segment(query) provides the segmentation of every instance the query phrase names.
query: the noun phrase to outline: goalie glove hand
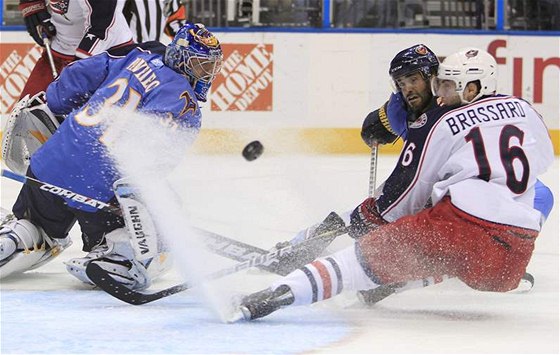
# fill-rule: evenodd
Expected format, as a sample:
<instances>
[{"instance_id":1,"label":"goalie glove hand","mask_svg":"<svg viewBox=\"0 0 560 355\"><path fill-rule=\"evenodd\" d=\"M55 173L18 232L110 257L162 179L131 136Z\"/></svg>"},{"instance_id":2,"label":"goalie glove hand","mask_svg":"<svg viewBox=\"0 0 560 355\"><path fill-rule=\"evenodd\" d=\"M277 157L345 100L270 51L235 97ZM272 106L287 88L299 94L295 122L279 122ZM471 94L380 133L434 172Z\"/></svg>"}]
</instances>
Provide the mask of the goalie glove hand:
<instances>
[{"instance_id":1,"label":"goalie glove hand","mask_svg":"<svg viewBox=\"0 0 560 355\"><path fill-rule=\"evenodd\" d=\"M18 102L10 115L5 127L2 139L2 157L5 163L13 172L24 175L29 167L31 155L40 148L43 144L56 130L59 126L60 122L52 113L45 103L43 91L32 97L27 95Z\"/></svg>"},{"instance_id":2,"label":"goalie glove hand","mask_svg":"<svg viewBox=\"0 0 560 355\"><path fill-rule=\"evenodd\" d=\"M369 197L354 209L350 216L350 224L348 234L351 238L358 239L362 237L379 226L387 223L378 212L375 198Z\"/></svg>"},{"instance_id":3,"label":"goalie glove hand","mask_svg":"<svg viewBox=\"0 0 560 355\"><path fill-rule=\"evenodd\" d=\"M20 0L19 9L21 11L28 32L37 44L44 47L43 32L49 39L56 35L56 29L51 20L51 16L47 10L46 5L44 0Z\"/></svg>"}]
</instances>

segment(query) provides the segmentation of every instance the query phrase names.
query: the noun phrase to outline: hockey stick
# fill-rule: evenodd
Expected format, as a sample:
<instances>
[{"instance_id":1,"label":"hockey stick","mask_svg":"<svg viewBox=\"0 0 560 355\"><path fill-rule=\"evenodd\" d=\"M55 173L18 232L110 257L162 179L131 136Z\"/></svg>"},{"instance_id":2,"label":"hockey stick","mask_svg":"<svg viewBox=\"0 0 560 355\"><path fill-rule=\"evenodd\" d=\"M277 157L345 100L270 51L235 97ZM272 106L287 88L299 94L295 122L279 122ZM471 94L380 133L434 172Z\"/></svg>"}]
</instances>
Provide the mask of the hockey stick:
<instances>
[{"instance_id":1,"label":"hockey stick","mask_svg":"<svg viewBox=\"0 0 560 355\"><path fill-rule=\"evenodd\" d=\"M154 301L189 289L197 285L196 284L184 283L177 285L152 293L144 293L139 291L131 290L123 284L113 279L107 271L99 266L93 261L88 264L86 268L86 273L90 279L98 286L106 292L124 302L134 305L140 305ZM297 251L299 249L304 249L311 244L324 239L334 238L347 232L347 228L345 227L323 233L294 246L290 245L267 254L261 255L237 264L231 267L220 270L207 276L206 280L213 280L236 273L242 270L267 264L275 261L279 261L281 257L286 256Z\"/></svg>"},{"instance_id":2,"label":"hockey stick","mask_svg":"<svg viewBox=\"0 0 560 355\"><path fill-rule=\"evenodd\" d=\"M377 145L374 145L371 150L370 169L369 184L368 195L369 197L373 197L375 191L376 181L377 169L378 147Z\"/></svg>"},{"instance_id":3,"label":"hockey stick","mask_svg":"<svg viewBox=\"0 0 560 355\"><path fill-rule=\"evenodd\" d=\"M263 249L208 231L200 228L192 227L196 232L200 236L207 249L216 254L239 262L242 262L259 256L269 254L268 250ZM288 275L278 261L273 261L272 263L259 265L258 268L262 270L283 276Z\"/></svg>"},{"instance_id":4,"label":"hockey stick","mask_svg":"<svg viewBox=\"0 0 560 355\"><path fill-rule=\"evenodd\" d=\"M387 284L385 285L381 285L374 289L370 290L358 291L358 297L362 299L362 302L368 304L374 304L397 292L397 289L403 285L395 284ZM374 144L371 150L370 167L369 185L368 192L368 197L373 197L375 192L376 182L377 169L378 151L378 145Z\"/></svg>"},{"instance_id":5,"label":"hockey stick","mask_svg":"<svg viewBox=\"0 0 560 355\"><path fill-rule=\"evenodd\" d=\"M29 185L58 196L68 198L72 200L92 206L100 210L118 215L123 215L119 207L100 201L54 185L46 183L31 177L20 175L5 169L1 169L1 176L20 182L25 185Z\"/></svg>"},{"instance_id":6,"label":"hockey stick","mask_svg":"<svg viewBox=\"0 0 560 355\"><path fill-rule=\"evenodd\" d=\"M193 227L197 234L202 237L204 243L209 250L221 256L226 257L239 262L249 260L255 257L268 254L268 251L203 229ZM103 211L113 213L121 216L122 212L119 207L96 200L57 186L43 182L33 178L14 173L5 169L1 169L2 176L62 197L66 197L95 207ZM258 265L259 269L285 276L295 268L291 263L281 263L277 261L272 261L269 263ZM325 221L330 221L328 216ZM326 242L326 238L320 240ZM309 245L315 245L310 243Z\"/></svg>"},{"instance_id":7,"label":"hockey stick","mask_svg":"<svg viewBox=\"0 0 560 355\"><path fill-rule=\"evenodd\" d=\"M49 63L51 68L51 72L54 80L55 80L58 76L53 57L51 48L51 44L50 40L45 32L42 32L42 36L45 46Z\"/></svg>"}]
</instances>

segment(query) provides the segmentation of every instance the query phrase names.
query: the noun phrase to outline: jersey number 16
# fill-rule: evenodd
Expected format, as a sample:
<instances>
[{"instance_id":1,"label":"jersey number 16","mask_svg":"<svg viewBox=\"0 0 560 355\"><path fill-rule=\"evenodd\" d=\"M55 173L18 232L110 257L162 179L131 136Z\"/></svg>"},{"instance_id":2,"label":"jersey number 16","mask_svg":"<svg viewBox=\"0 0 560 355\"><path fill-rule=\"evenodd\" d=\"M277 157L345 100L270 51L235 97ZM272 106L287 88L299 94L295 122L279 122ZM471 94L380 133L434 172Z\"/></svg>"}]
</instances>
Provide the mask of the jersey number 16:
<instances>
[{"instance_id":1,"label":"jersey number 16","mask_svg":"<svg viewBox=\"0 0 560 355\"><path fill-rule=\"evenodd\" d=\"M499 139L499 151L502 164L506 174L506 185L513 193L520 194L526 190L529 178L530 167L528 159L523 150L520 146L510 146L510 139L515 136L522 146L525 132L513 125L505 125L501 131ZM465 136L465 140L472 143L475 157L479 170L479 178L486 181L490 180L492 170L487 157L484 141L479 127L475 127ZM522 168L521 180L516 177L513 163L517 159L521 163Z\"/></svg>"}]
</instances>

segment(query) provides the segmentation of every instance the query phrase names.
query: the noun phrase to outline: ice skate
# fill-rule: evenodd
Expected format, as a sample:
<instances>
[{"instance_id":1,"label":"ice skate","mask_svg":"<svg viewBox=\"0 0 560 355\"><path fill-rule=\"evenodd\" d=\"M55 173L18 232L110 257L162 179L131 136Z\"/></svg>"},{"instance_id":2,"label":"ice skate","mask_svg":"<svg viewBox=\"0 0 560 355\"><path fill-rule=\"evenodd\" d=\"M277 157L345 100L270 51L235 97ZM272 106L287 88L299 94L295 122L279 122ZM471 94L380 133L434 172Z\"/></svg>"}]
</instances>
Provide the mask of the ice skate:
<instances>
[{"instance_id":1,"label":"ice skate","mask_svg":"<svg viewBox=\"0 0 560 355\"><path fill-rule=\"evenodd\" d=\"M274 290L266 289L252 294L244 298L241 302L239 308L242 314L242 319L247 320L252 320L264 317L272 313L285 306L291 305L294 301L294 296L290 288L286 285L282 285Z\"/></svg>"},{"instance_id":2,"label":"ice skate","mask_svg":"<svg viewBox=\"0 0 560 355\"><path fill-rule=\"evenodd\" d=\"M376 288L368 290L362 290L357 292L357 296L361 303L368 305L373 305L377 303L390 296L396 292L398 288L404 286L400 282L399 284L389 285L382 285Z\"/></svg>"}]
</instances>

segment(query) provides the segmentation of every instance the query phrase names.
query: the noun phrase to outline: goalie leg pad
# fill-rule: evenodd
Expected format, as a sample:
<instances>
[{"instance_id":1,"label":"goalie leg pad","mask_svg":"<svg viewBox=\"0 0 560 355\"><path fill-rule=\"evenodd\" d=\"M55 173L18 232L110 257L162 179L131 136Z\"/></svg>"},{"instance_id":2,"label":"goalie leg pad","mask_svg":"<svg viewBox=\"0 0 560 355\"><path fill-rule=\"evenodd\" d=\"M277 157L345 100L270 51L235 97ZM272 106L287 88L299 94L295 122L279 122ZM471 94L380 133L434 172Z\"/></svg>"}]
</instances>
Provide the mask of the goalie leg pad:
<instances>
[{"instance_id":1,"label":"goalie leg pad","mask_svg":"<svg viewBox=\"0 0 560 355\"><path fill-rule=\"evenodd\" d=\"M86 267L90 262L94 262L110 273L113 278L132 289L141 290L149 287L154 279L162 275L168 268L169 263L168 259L164 253L157 254L156 257L141 261L137 260L133 249L130 242L130 237L125 228L121 228L108 233L105 237L106 243L96 247L84 257L71 259L65 263L68 272L83 282L93 284L86 274Z\"/></svg>"},{"instance_id":2,"label":"goalie leg pad","mask_svg":"<svg viewBox=\"0 0 560 355\"><path fill-rule=\"evenodd\" d=\"M37 268L56 257L65 249L71 245L70 238L60 239L53 239L49 237L39 228L29 221L24 219L12 219L0 228L0 279L17 272L22 272Z\"/></svg>"},{"instance_id":3,"label":"goalie leg pad","mask_svg":"<svg viewBox=\"0 0 560 355\"><path fill-rule=\"evenodd\" d=\"M113 186L114 191L121 208L126 227L130 235L130 241L137 259L142 261L154 258L158 252L159 237L157 233L156 228L149 212L145 205L141 202L135 191L128 182L127 179L123 178L116 181Z\"/></svg>"}]
</instances>

